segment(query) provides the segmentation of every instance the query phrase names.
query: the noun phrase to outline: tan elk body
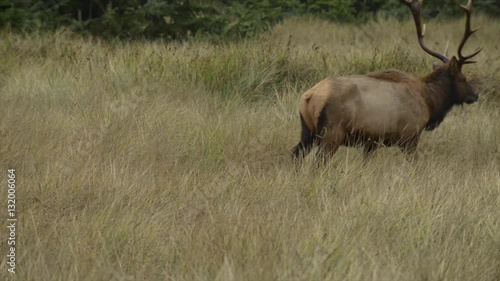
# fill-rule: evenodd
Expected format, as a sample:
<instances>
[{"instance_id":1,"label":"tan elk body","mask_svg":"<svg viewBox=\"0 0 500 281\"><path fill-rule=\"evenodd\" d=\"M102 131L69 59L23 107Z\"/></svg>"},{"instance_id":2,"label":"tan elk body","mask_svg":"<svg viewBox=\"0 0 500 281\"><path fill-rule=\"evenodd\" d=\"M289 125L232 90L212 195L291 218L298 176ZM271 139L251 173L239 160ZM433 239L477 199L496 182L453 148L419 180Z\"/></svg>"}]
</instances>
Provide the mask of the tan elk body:
<instances>
[{"instance_id":1,"label":"tan elk body","mask_svg":"<svg viewBox=\"0 0 500 281\"><path fill-rule=\"evenodd\" d=\"M465 6L458 4L466 13L466 31L458 50L459 60L454 57L450 60L445 56L429 50L423 43L423 29L420 17L421 0L416 3L410 0L399 0L409 7L413 14L421 47L428 53L445 63L421 79L397 70L390 70L355 76L335 77L324 79L302 95L299 106L302 129L301 141L293 148L292 155L300 161L317 143L322 148L317 152L331 155L341 146L364 146L365 158L380 145L390 146L397 145L405 152L415 152L421 131L434 129L440 124L453 105L476 102L479 98L467 82L461 71L462 65L473 62L467 60L479 53L480 49L468 56L462 56L461 51L468 37L475 31L470 29L470 18L471 0Z\"/></svg>"}]
</instances>

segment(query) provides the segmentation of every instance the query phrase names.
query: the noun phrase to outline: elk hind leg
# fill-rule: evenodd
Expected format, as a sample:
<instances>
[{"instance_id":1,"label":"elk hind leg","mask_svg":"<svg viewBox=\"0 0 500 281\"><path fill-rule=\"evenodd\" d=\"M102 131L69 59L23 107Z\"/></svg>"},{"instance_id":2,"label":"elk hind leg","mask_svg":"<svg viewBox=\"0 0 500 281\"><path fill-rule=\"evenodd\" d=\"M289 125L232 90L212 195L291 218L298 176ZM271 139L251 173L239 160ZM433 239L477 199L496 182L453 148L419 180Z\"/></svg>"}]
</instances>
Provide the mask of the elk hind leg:
<instances>
[{"instance_id":1,"label":"elk hind leg","mask_svg":"<svg viewBox=\"0 0 500 281\"><path fill-rule=\"evenodd\" d=\"M339 147L339 143L338 143L334 141L322 141L317 152L317 154L318 164L322 163L323 165L326 164L329 159L332 158L333 154L337 151Z\"/></svg>"},{"instance_id":2,"label":"elk hind leg","mask_svg":"<svg viewBox=\"0 0 500 281\"><path fill-rule=\"evenodd\" d=\"M332 156L337 150L339 146L343 141L343 136L342 131L337 127L335 131L329 124L326 108L323 108L318 118L317 127L318 135L316 140L320 148L317 151L316 157L318 161L318 166L321 163L325 164Z\"/></svg>"},{"instance_id":3,"label":"elk hind leg","mask_svg":"<svg viewBox=\"0 0 500 281\"><path fill-rule=\"evenodd\" d=\"M417 145L418 147L418 136L411 138L404 142L398 145L404 154L405 152L405 156L408 161L413 162L418 160Z\"/></svg>"},{"instance_id":4,"label":"elk hind leg","mask_svg":"<svg viewBox=\"0 0 500 281\"><path fill-rule=\"evenodd\" d=\"M374 151L377 149L377 145L373 140L369 140L364 146L363 153L363 160L365 161L372 156Z\"/></svg>"},{"instance_id":5,"label":"elk hind leg","mask_svg":"<svg viewBox=\"0 0 500 281\"><path fill-rule=\"evenodd\" d=\"M322 131L322 133L319 138L319 148L317 152L317 159L324 164L333 156L338 149L340 145L344 142L345 134L342 129L338 127L334 129L330 129L325 127Z\"/></svg>"},{"instance_id":6,"label":"elk hind leg","mask_svg":"<svg viewBox=\"0 0 500 281\"><path fill-rule=\"evenodd\" d=\"M317 138L316 136L310 129L306 124L303 118L302 114L300 114L301 126L301 139L299 143L292 149L292 153L293 159L294 159L300 162L311 150Z\"/></svg>"}]
</instances>

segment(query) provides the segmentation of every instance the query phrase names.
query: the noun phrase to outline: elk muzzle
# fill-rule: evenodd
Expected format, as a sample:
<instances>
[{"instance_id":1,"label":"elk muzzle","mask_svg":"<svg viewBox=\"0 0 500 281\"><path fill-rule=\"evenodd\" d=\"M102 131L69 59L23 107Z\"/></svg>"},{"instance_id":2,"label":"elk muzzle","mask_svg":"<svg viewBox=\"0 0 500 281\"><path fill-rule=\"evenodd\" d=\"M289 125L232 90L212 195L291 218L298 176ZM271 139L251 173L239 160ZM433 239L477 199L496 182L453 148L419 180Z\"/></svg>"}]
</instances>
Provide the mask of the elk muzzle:
<instances>
[{"instance_id":1,"label":"elk muzzle","mask_svg":"<svg viewBox=\"0 0 500 281\"><path fill-rule=\"evenodd\" d=\"M479 97L479 96L476 92L472 92L472 95L467 96L464 101L465 103L470 104L471 104L478 101Z\"/></svg>"}]
</instances>

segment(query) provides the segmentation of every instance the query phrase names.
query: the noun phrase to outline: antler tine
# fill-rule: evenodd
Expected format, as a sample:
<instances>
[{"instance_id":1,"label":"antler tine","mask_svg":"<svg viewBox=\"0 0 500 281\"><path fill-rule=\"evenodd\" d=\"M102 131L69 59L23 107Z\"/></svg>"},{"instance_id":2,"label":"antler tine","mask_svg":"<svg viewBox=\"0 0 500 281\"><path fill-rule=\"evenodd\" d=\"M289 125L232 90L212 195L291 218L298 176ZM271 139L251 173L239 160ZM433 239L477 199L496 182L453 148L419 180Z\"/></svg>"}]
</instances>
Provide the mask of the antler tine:
<instances>
[{"instance_id":1,"label":"antler tine","mask_svg":"<svg viewBox=\"0 0 500 281\"><path fill-rule=\"evenodd\" d=\"M466 42L472 34L478 30L480 28L471 29L470 19L471 17L472 0L468 0L466 5L462 5L459 1L460 0L456 0L457 5L466 13L466 23L464 35L462 40L459 46L458 50L459 62L462 64L467 64L476 62L474 61L466 61L473 57L477 55L482 49L481 47L477 48L471 55L465 56L462 55L462 50Z\"/></svg>"},{"instance_id":2,"label":"antler tine","mask_svg":"<svg viewBox=\"0 0 500 281\"><path fill-rule=\"evenodd\" d=\"M416 27L418 39L420 45L423 50L432 56L437 58L443 62L448 64L449 60L445 55L443 55L429 49L424 43L424 39L425 25L423 25L420 14L423 0L418 0L418 2L414 2L413 0L400 0L400 2L408 6L412 13Z\"/></svg>"}]
</instances>

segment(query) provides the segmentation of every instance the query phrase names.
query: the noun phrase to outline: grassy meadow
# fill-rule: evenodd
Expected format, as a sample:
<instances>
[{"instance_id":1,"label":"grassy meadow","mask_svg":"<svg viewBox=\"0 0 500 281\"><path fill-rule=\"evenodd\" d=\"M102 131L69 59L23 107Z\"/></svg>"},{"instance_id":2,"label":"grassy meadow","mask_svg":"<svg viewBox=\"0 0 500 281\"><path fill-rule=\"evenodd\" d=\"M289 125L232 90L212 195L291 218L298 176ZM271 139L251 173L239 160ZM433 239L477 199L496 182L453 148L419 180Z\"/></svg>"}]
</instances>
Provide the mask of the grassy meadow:
<instances>
[{"instance_id":1,"label":"grassy meadow","mask_svg":"<svg viewBox=\"0 0 500 281\"><path fill-rule=\"evenodd\" d=\"M340 25L313 19L289 19L258 38L228 43L212 44L196 40L180 43L142 42L107 42L92 38L82 38L64 29L54 33L18 35L6 31L0 32L0 166L2 223L6 225L7 168L17 168L17 274L7 273L7 227L1 227L0 280L180 280L500 280L500 20L474 15L471 23L482 27L467 43L465 54L481 45L484 49L477 57L478 63L463 67L480 93L479 103L454 108L437 130L423 133L419 146L419 161L411 164L397 148L380 149L363 165L362 148L341 148L326 165L318 168L312 155L299 168L291 161L290 150L299 140L298 100L302 93L325 77L358 74L393 68L421 76L431 71L434 59L420 49L412 21L401 23L390 19L359 25ZM449 54L454 55L463 33L463 21L427 22L426 41L431 48L441 52L450 39Z\"/></svg>"}]
</instances>

